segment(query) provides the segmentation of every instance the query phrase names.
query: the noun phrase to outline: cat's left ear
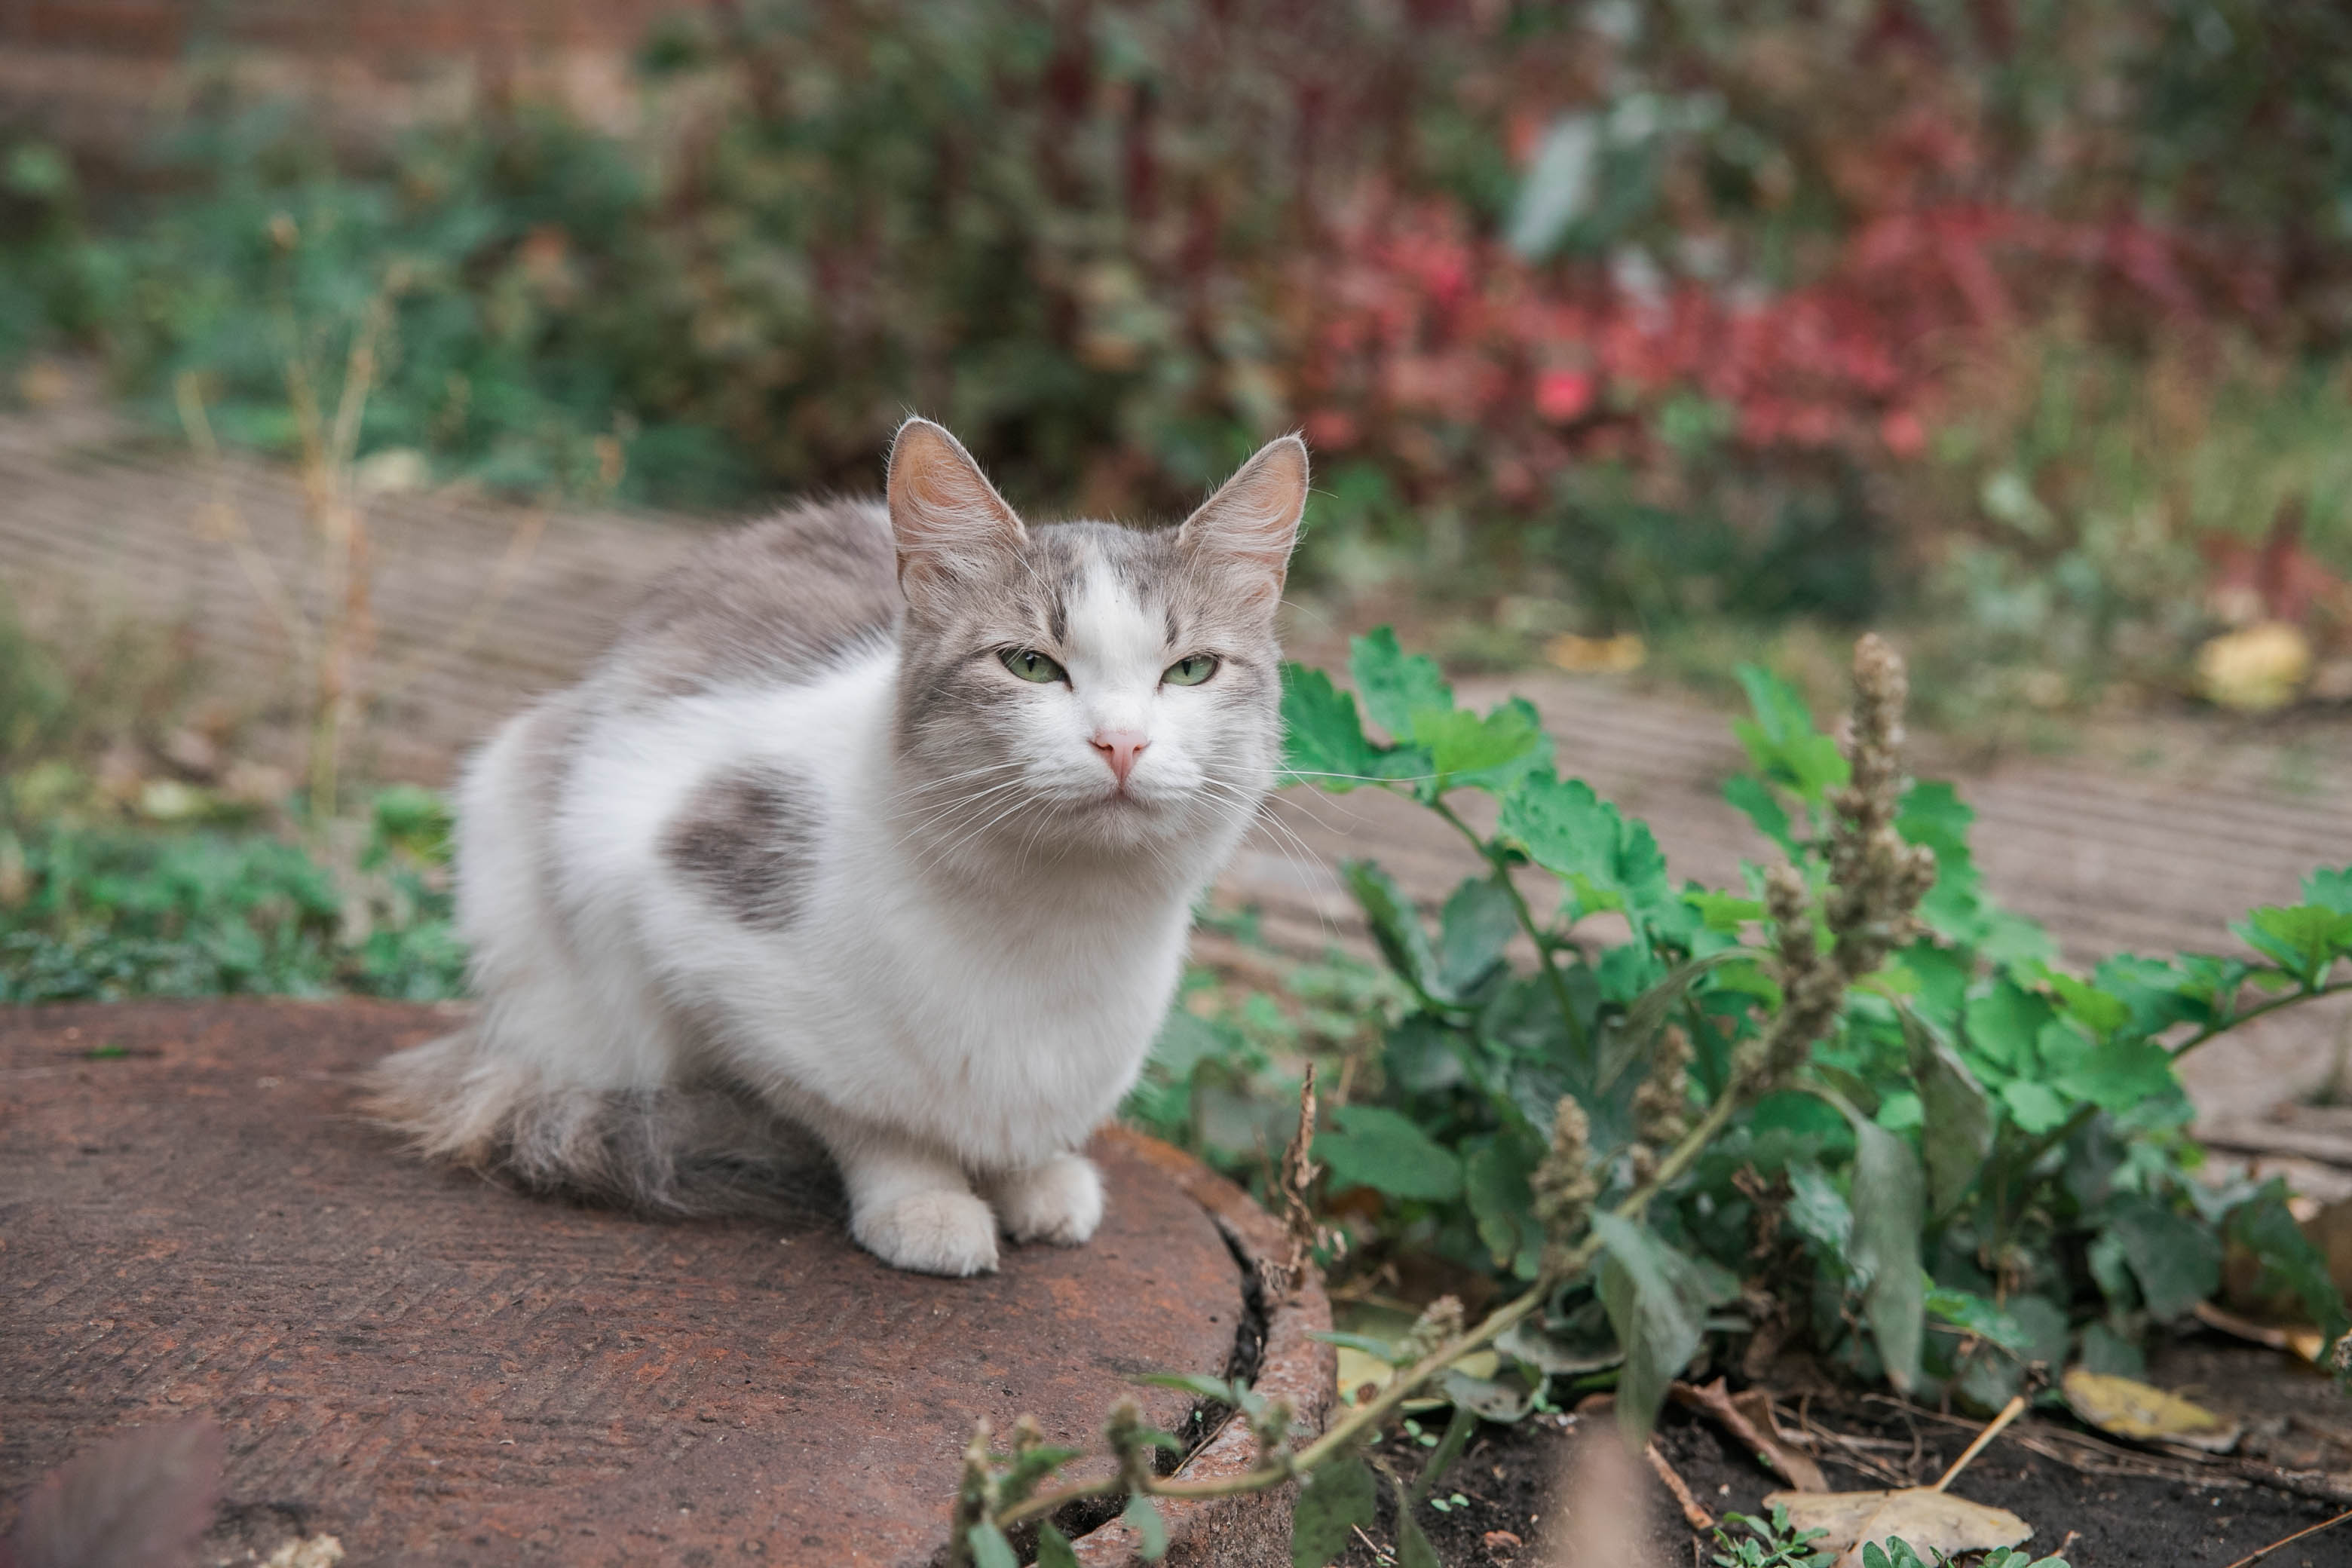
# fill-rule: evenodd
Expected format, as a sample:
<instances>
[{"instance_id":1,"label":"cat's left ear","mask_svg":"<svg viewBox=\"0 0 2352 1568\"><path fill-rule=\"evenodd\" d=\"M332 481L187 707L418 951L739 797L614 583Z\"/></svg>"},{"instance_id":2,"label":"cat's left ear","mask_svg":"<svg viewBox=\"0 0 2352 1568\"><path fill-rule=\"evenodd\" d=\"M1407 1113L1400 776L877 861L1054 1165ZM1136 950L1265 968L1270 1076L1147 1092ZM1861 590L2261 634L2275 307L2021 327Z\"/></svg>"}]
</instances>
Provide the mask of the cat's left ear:
<instances>
[{"instance_id":1,"label":"cat's left ear","mask_svg":"<svg viewBox=\"0 0 2352 1568\"><path fill-rule=\"evenodd\" d=\"M942 426L919 417L909 417L896 435L888 461L887 500L902 584L909 589L939 579L970 575L990 560L1018 549L1026 539L1023 525L960 442Z\"/></svg>"},{"instance_id":2,"label":"cat's left ear","mask_svg":"<svg viewBox=\"0 0 2352 1568\"><path fill-rule=\"evenodd\" d=\"M1280 591L1309 490L1309 459L1305 443L1295 435L1280 437L1263 447L1180 527L1179 544L1189 552L1222 559L1262 571L1273 590Z\"/></svg>"}]
</instances>

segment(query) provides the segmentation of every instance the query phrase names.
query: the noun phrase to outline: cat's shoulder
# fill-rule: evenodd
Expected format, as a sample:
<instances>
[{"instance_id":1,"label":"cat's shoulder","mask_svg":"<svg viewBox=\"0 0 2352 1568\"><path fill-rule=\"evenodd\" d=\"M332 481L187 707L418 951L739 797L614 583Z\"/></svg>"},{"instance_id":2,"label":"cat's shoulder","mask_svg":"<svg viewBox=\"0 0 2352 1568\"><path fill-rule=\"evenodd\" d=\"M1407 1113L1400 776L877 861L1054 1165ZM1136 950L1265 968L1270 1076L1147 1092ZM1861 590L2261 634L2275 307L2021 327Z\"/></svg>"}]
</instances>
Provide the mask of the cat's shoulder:
<instances>
[{"instance_id":1,"label":"cat's shoulder","mask_svg":"<svg viewBox=\"0 0 2352 1568\"><path fill-rule=\"evenodd\" d=\"M638 695L670 696L730 685L801 682L858 656L894 645L904 610L887 513L880 501L825 499L797 503L767 519L725 530L702 542L652 585L624 624L607 667L608 674Z\"/></svg>"}]
</instances>

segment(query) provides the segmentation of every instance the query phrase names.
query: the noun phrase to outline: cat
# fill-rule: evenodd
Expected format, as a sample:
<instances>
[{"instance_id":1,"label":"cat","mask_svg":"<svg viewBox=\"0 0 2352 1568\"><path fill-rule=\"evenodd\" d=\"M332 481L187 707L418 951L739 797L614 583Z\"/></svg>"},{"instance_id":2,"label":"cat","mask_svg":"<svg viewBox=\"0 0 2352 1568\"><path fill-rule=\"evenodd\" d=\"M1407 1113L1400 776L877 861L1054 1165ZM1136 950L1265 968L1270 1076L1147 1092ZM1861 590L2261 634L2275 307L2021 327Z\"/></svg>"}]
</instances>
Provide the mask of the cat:
<instances>
[{"instance_id":1,"label":"cat","mask_svg":"<svg viewBox=\"0 0 2352 1568\"><path fill-rule=\"evenodd\" d=\"M423 1151L541 1190L675 1213L734 1206L826 1155L839 1173L854 1240L892 1267L959 1277L994 1269L999 1238L1081 1245L1102 1219L1103 1183L1080 1149L1133 1085L1176 987L1194 904L1247 830L1273 781L1281 749L1276 608L1308 491L1308 452L1295 436L1268 443L1179 527L1023 522L946 429L915 417L891 444L884 502L811 502L713 541L656 584L586 679L512 719L467 767L456 794L457 915L479 1007L468 1028L386 1058L371 1079L370 1111Z\"/></svg>"}]
</instances>

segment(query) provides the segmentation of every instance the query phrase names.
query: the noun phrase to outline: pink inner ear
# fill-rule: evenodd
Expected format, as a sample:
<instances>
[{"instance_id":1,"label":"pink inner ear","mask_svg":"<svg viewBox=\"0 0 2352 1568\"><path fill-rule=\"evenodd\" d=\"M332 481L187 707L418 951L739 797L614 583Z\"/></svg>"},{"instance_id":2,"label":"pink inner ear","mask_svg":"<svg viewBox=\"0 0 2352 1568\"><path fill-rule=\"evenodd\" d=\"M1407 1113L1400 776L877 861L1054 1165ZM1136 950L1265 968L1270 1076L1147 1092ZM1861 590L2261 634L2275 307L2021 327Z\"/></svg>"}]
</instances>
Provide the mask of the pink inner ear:
<instances>
[{"instance_id":1,"label":"pink inner ear","mask_svg":"<svg viewBox=\"0 0 2352 1568\"><path fill-rule=\"evenodd\" d=\"M904 570L923 561L954 557L1016 545L1024 536L1021 523L960 444L942 428L927 421L909 419L892 446L887 481L888 509Z\"/></svg>"},{"instance_id":2,"label":"pink inner ear","mask_svg":"<svg viewBox=\"0 0 2352 1568\"><path fill-rule=\"evenodd\" d=\"M1224 554L1264 567L1280 580L1295 542L1308 488L1308 458L1304 444L1292 436L1269 444L1251 459L1184 523L1181 537L1187 545Z\"/></svg>"}]
</instances>

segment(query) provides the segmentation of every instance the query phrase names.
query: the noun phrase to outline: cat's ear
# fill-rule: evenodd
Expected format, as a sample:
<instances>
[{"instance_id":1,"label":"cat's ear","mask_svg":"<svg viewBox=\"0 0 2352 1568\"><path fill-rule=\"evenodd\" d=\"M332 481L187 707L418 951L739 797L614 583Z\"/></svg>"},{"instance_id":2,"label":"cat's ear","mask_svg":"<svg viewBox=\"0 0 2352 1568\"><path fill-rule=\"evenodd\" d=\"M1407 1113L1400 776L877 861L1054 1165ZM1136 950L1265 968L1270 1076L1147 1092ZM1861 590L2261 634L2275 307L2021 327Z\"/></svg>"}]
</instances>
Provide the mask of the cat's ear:
<instances>
[{"instance_id":1,"label":"cat's ear","mask_svg":"<svg viewBox=\"0 0 2352 1568\"><path fill-rule=\"evenodd\" d=\"M887 508L897 549L900 582L908 588L943 577L966 575L995 558L1020 547L1026 536L1018 517L990 483L965 448L942 426L919 417L909 417L898 430L890 451L887 486Z\"/></svg>"},{"instance_id":2,"label":"cat's ear","mask_svg":"<svg viewBox=\"0 0 2352 1568\"><path fill-rule=\"evenodd\" d=\"M1309 462L1306 444L1296 436L1285 436L1265 446L1181 526L1178 542L1189 552L1259 571L1271 589L1278 593L1296 539L1309 488Z\"/></svg>"}]
</instances>

